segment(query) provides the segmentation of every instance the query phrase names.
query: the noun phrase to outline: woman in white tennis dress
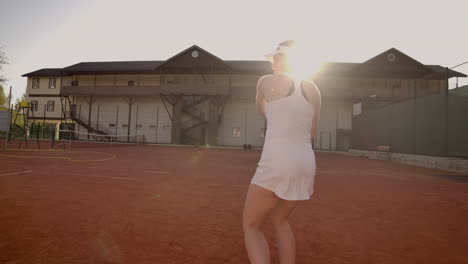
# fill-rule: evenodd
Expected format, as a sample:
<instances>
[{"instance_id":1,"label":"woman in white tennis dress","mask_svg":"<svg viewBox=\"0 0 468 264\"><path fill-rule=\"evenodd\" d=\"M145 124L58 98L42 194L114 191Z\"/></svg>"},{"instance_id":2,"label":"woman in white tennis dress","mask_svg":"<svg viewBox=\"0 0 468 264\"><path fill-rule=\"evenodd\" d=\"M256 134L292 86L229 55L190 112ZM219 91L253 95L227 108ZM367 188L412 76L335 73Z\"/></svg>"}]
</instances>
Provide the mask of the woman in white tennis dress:
<instances>
[{"instance_id":1,"label":"woman in white tennis dress","mask_svg":"<svg viewBox=\"0 0 468 264\"><path fill-rule=\"evenodd\" d=\"M264 76L258 81L257 90L257 108L260 114L265 115L267 122L265 141L260 161L253 177L246 197L243 215L243 222L244 236L247 252L251 263L270 263L269 249L268 244L260 228L268 215L270 215L275 232L278 248L280 263L295 263L295 237L287 219L300 200L308 200L314 191L314 180L316 169L315 158L311 142L316 133L321 104L320 93L317 87L311 82L295 78L292 66L289 62L289 54L295 47L295 41L287 41L280 43L276 51L268 55L272 62L273 75Z\"/></svg>"}]
</instances>

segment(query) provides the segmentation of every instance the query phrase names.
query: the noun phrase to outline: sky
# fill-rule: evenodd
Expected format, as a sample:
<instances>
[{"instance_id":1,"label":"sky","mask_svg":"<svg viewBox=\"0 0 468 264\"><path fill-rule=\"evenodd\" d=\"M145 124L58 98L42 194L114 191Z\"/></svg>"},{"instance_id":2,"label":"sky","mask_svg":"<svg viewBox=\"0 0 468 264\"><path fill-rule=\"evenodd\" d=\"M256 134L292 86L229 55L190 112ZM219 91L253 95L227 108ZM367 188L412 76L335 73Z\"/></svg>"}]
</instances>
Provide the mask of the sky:
<instances>
[{"instance_id":1,"label":"sky","mask_svg":"<svg viewBox=\"0 0 468 264\"><path fill-rule=\"evenodd\" d=\"M424 0L395 0L391 1L369 0L320 1L310 0L300 1L250 0L222 1L200 0L194 1L122 0L0 0L0 42L10 62L3 70L7 78L5 93L13 86L13 101L26 91L26 78L20 75L44 68L60 68L86 61L165 60L193 45L197 45L224 60L264 60L263 55L273 50L278 43L290 39L295 39L310 48L310 55L319 62L363 62L393 47L424 64L435 64L450 68L468 60L468 0ZM468 74L468 64L453 69ZM467 78L459 78L459 86L468 84ZM454 77L450 81L450 87L454 87L456 81Z\"/></svg>"}]
</instances>

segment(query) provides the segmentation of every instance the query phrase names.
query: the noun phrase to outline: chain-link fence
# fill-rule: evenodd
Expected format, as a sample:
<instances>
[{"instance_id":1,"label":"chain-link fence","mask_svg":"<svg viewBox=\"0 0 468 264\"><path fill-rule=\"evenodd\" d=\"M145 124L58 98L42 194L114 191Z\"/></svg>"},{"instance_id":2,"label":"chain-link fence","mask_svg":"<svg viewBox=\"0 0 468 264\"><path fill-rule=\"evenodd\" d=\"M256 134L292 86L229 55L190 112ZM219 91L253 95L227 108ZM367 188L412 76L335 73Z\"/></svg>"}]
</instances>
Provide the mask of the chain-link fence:
<instances>
[{"instance_id":1,"label":"chain-link fence","mask_svg":"<svg viewBox=\"0 0 468 264\"><path fill-rule=\"evenodd\" d=\"M363 102L363 113L353 116L352 148L356 149L376 151L378 146L389 146L391 152L398 153L438 156L468 157L468 96L438 94L409 100L381 107L376 106L376 102L370 101Z\"/></svg>"}]
</instances>

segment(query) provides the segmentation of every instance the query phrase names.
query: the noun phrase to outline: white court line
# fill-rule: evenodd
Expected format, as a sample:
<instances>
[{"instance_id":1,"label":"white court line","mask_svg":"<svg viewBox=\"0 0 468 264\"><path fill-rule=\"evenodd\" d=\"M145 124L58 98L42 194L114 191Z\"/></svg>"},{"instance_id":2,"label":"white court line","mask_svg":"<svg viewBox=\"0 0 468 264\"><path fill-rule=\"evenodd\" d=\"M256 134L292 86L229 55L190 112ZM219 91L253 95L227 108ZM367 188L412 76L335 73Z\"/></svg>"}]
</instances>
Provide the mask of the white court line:
<instances>
[{"instance_id":1,"label":"white court line","mask_svg":"<svg viewBox=\"0 0 468 264\"><path fill-rule=\"evenodd\" d=\"M239 187L246 188L250 186L236 185L231 185L230 186L235 187Z\"/></svg>"},{"instance_id":2,"label":"white court line","mask_svg":"<svg viewBox=\"0 0 468 264\"><path fill-rule=\"evenodd\" d=\"M146 173L151 173L164 174L168 174L171 172L163 171L143 171Z\"/></svg>"},{"instance_id":3,"label":"white court line","mask_svg":"<svg viewBox=\"0 0 468 264\"><path fill-rule=\"evenodd\" d=\"M132 180L138 180L134 178L118 177L105 176L93 175L89 175L74 173L63 173L66 174L78 176L84 176L93 177L106 178L115 179Z\"/></svg>"},{"instance_id":4,"label":"white court line","mask_svg":"<svg viewBox=\"0 0 468 264\"><path fill-rule=\"evenodd\" d=\"M206 184L209 186L213 186L228 187L238 187L245 188L249 186L237 185L232 185L216 184Z\"/></svg>"},{"instance_id":5,"label":"white court line","mask_svg":"<svg viewBox=\"0 0 468 264\"><path fill-rule=\"evenodd\" d=\"M111 170L117 170L119 169L111 168L94 167L87 166L84 166L80 168L94 169ZM170 172L166 171L144 171L142 172L147 173L164 174L170 174ZM129 168L125 168L123 169L127 169Z\"/></svg>"},{"instance_id":6,"label":"white court line","mask_svg":"<svg viewBox=\"0 0 468 264\"><path fill-rule=\"evenodd\" d=\"M25 173L31 173L32 171L33 170L29 170L27 171L13 172L12 173L0 174L0 176L5 176L18 174Z\"/></svg>"},{"instance_id":7,"label":"white court line","mask_svg":"<svg viewBox=\"0 0 468 264\"><path fill-rule=\"evenodd\" d=\"M211 186L228 187L235 187L246 188L250 186L238 185L233 185L217 184L213 183L209 184L211 183L205 184L199 183L195 183L191 182L193 183L183 182L178 182L177 184L194 185L200 185Z\"/></svg>"}]
</instances>

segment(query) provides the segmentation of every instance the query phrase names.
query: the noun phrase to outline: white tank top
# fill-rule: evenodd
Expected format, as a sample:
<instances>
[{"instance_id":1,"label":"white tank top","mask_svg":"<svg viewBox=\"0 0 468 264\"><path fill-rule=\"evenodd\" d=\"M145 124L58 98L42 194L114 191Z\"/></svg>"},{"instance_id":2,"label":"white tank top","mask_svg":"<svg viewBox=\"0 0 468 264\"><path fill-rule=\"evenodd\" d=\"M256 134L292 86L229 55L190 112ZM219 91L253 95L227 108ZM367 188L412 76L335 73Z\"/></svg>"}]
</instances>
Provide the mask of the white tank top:
<instances>
[{"instance_id":1,"label":"white tank top","mask_svg":"<svg viewBox=\"0 0 468 264\"><path fill-rule=\"evenodd\" d=\"M311 136L312 122L314 115L314 108L306 99L302 93L301 84L301 80L293 77L294 88L294 92L289 96L269 102L266 102L265 109L265 114L267 121L267 129L265 139L265 146L275 142L284 141L290 144L311 144Z\"/></svg>"}]
</instances>

